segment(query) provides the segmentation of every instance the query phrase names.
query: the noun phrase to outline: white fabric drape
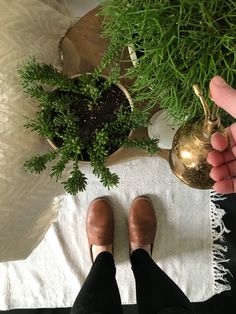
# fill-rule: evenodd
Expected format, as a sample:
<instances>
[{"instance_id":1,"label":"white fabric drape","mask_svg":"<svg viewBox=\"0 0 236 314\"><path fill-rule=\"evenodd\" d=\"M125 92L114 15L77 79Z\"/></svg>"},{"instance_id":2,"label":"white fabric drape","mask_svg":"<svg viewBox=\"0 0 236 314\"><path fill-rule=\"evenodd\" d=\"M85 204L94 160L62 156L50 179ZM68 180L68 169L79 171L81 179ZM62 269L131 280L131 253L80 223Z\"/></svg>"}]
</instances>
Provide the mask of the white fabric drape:
<instances>
[{"instance_id":1,"label":"white fabric drape","mask_svg":"<svg viewBox=\"0 0 236 314\"><path fill-rule=\"evenodd\" d=\"M32 117L37 109L36 103L23 94L17 75L17 68L20 62L27 60L29 56L34 55L38 60L56 65L58 56L58 42L70 25L71 19L57 10L37 0L30 1L26 0L0 0L0 27L1 31L0 50L0 177L0 261L11 260L25 258L39 242L57 214L57 209L53 200L62 190L60 185L53 182L46 173L39 176L25 173L23 165L25 161L35 154L47 151L48 147L47 143L22 126L27 122L25 116ZM51 1L55 6L57 1Z\"/></svg>"}]
</instances>

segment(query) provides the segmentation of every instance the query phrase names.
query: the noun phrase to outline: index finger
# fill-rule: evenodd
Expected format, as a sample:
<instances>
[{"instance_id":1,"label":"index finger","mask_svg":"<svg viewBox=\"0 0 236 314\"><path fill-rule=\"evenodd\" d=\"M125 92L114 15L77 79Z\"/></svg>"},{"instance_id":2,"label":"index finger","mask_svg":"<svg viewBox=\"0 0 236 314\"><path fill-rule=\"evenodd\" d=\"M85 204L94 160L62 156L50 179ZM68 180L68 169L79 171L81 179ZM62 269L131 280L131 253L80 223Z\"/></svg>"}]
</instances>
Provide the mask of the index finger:
<instances>
[{"instance_id":1,"label":"index finger","mask_svg":"<svg viewBox=\"0 0 236 314\"><path fill-rule=\"evenodd\" d=\"M224 81L224 79L219 76L215 76L210 82L210 90L211 96L216 104L220 107L222 108L235 118L236 118L236 90L229 85Z\"/></svg>"}]
</instances>

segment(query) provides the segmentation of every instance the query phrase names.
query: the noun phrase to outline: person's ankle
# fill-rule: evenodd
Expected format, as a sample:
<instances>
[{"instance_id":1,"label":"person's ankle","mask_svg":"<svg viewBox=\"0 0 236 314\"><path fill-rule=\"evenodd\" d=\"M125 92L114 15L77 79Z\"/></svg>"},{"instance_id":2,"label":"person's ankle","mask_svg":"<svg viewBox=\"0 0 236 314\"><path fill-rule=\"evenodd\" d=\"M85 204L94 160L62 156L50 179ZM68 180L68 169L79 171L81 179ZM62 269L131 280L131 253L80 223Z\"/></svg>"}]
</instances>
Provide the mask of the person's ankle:
<instances>
[{"instance_id":1,"label":"person's ankle","mask_svg":"<svg viewBox=\"0 0 236 314\"><path fill-rule=\"evenodd\" d=\"M111 245L101 246L93 245L92 247L92 251L93 259L95 262L96 257L101 253L104 252L108 252L113 255L112 244Z\"/></svg>"},{"instance_id":2,"label":"person's ankle","mask_svg":"<svg viewBox=\"0 0 236 314\"><path fill-rule=\"evenodd\" d=\"M149 255L151 250L151 246L150 244L146 245L142 245L134 243L131 242L130 245L131 255L135 250L140 249L142 249L145 250Z\"/></svg>"}]
</instances>

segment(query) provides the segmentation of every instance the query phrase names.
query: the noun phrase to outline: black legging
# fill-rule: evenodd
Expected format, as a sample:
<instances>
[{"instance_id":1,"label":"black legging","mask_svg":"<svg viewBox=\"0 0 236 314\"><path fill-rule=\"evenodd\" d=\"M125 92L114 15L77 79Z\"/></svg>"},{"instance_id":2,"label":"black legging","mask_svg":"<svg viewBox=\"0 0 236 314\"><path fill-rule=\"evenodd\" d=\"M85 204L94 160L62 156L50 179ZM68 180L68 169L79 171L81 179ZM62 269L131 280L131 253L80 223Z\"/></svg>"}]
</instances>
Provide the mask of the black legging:
<instances>
[{"instance_id":1,"label":"black legging","mask_svg":"<svg viewBox=\"0 0 236 314\"><path fill-rule=\"evenodd\" d=\"M181 290L156 264L145 250L141 249L137 249L132 253L131 258L132 269L134 273L136 284L137 303L139 314L156 314L160 311L166 308L176 308L176 312L186 309L186 313L191 313L190 301ZM90 271L88 276L77 297L71 311L71 314L90 314L94 313L115 314L123 314L120 296L115 277L116 270L113 257L109 252L103 252L98 255Z\"/></svg>"}]
</instances>

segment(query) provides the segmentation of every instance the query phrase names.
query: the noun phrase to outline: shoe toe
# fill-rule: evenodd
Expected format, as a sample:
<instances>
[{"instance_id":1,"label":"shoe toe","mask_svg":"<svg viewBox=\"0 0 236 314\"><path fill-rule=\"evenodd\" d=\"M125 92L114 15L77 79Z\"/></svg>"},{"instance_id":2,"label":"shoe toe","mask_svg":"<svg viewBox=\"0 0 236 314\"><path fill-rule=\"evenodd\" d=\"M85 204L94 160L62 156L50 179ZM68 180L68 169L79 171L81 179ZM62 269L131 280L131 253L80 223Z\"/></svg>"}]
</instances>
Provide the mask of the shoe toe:
<instances>
[{"instance_id":1,"label":"shoe toe","mask_svg":"<svg viewBox=\"0 0 236 314\"><path fill-rule=\"evenodd\" d=\"M86 225L88 241L90 245L101 245L99 246L109 245L113 243L114 235L114 222L113 211L111 206L109 202L104 198L100 198L95 200L91 203L89 207L87 216Z\"/></svg>"},{"instance_id":2,"label":"shoe toe","mask_svg":"<svg viewBox=\"0 0 236 314\"><path fill-rule=\"evenodd\" d=\"M156 217L154 209L152 203L148 198L144 197L138 197L132 202L130 210L129 219L129 238L130 242L142 245L152 244L154 242L156 233Z\"/></svg>"}]
</instances>

